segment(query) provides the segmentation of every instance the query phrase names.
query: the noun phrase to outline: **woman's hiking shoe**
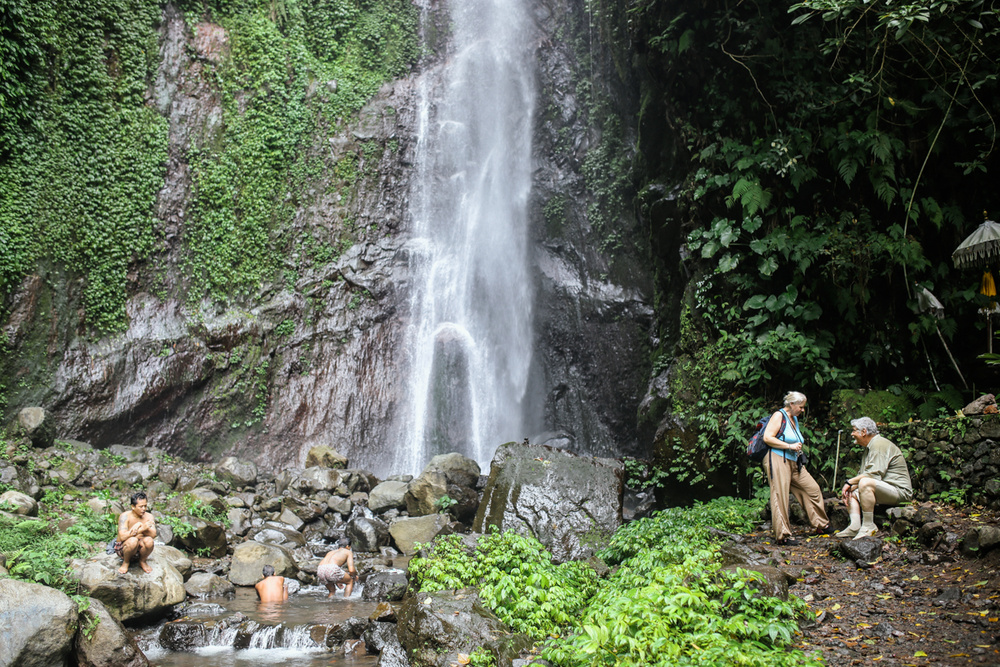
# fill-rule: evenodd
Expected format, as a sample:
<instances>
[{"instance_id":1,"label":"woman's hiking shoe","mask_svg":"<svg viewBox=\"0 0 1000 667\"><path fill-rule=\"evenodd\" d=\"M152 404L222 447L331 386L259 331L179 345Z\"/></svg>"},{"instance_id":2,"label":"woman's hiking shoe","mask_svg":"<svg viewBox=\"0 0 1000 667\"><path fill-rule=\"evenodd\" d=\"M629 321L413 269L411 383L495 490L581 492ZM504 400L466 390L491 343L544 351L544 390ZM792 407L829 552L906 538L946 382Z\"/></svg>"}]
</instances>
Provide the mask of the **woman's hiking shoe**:
<instances>
[{"instance_id":1,"label":"woman's hiking shoe","mask_svg":"<svg viewBox=\"0 0 1000 667\"><path fill-rule=\"evenodd\" d=\"M855 537L858 533L858 529L853 529L848 527L843 530L836 533L835 532L835 536L841 538L851 538Z\"/></svg>"},{"instance_id":2,"label":"woman's hiking shoe","mask_svg":"<svg viewBox=\"0 0 1000 667\"><path fill-rule=\"evenodd\" d=\"M775 541L776 544L782 546L797 546L801 543L798 540L792 537L787 537Z\"/></svg>"}]
</instances>

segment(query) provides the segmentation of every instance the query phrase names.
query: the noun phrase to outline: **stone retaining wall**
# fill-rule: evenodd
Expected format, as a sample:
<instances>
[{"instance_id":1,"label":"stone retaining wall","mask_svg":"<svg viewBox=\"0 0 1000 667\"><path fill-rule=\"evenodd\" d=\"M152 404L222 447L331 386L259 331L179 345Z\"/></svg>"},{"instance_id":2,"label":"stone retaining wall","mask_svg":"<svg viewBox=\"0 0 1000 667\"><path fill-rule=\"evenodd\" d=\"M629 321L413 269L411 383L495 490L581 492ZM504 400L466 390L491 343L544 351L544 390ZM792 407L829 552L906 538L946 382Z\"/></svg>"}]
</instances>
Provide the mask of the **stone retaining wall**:
<instances>
[{"instance_id":1,"label":"stone retaining wall","mask_svg":"<svg viewBox=\"0 0 1000 667\"><path fill-rule=\"evenodd\" d=\"M1000 415L978 415L980 416L947 418L929 421L880 425L880 433L900 446L908 462L916 500L940 499L955 500L963 493L966 501L1000 510ZM856 469L858 460L851 463Z\"/></svg>"}]
</instances>

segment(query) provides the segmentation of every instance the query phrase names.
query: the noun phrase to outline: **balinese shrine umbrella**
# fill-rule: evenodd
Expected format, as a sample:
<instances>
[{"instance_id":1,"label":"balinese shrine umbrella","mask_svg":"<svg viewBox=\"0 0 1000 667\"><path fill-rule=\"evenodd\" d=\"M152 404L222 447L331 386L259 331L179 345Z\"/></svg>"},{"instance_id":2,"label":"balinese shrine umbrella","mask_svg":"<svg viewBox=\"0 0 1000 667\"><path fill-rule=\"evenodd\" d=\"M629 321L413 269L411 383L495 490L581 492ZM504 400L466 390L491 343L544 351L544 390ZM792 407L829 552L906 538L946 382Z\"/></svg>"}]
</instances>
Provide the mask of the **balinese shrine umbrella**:
<instances>
[{"instance_id":1,"label":"balinese shrine umbrella","mask_svg":"<svg viewBox=\"0 0 1000 667\"><path fill-rule=\"evenodd\" d=\"M988 334L988 352L992 353L993 332L992 327L992 317L1000 312L995 299L997 292L994 278L989 269L990 265L1000 261L1000 224L987 219L957 247L952 256L956 269L980 267L984 268L980 293L990 298L987 308L980 309L980 314L986 315Z\"/></svg>"}]
</instances>

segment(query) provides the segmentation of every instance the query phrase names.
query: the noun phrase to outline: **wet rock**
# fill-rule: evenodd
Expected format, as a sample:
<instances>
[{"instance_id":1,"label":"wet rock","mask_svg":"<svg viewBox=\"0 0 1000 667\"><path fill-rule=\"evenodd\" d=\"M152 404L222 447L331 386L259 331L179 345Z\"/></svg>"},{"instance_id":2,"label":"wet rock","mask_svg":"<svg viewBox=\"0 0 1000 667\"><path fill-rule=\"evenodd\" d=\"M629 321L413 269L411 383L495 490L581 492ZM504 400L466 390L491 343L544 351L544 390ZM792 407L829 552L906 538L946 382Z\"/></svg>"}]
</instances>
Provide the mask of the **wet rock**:
<instances>
[{"instance_id":1,"label":"wet rock","mask_svg":"<svg viewBox=\"0 0 1000 667\"><path fill-rule=\"evenodd\" d=\"M307 454L306 459L306 467L322 467L340 469L346 468L348 464L348 459L335 450L325 445L319 445L311 448Z\"/></svg>"},{"instance_id":2,"label":"wet rock","mask_svg":"<svg viewBox=\"0 0 1000 667\"><path fill-rule=\"evenodd\" d=\"M401 509L406 507L406 495L408 484L400 481L386 481L379 484L371 490L368 500L368 506L373 512L380 513L387 510L394 509Z\"/></svg>"},{"instance_id":3,"label":"wet rock","mask_svg":"<svg viewBox=\"0 0 1000 667\"><path fill-rule=\"evenodd\" d=\"M215 468L215 472L219 479L229 484L234 488L239 489L256 484L258 475L258 469L255 463L249 461L245 461L231 456L223 458Z\"/></svg>"},{"instance_id":4,"label":"wet rock","mask_svg":"<svg viewBox=\"0 0 1000 667\"><path fill-rule=\"evenodd\" d=\"M367 506L369 497L367 493L358 491L351 494L349 499L353 506Z\"/></svg>"},{"instance_id":5,"label":"wet rock","mask_svg":"<svg viewBox=\"0 0 1000 667\"><path fill-rule=\"evenodd\" d=\"M277 517L278 521L286 525L291 529L295 531L300 532L305 524L305 522L288 509L284 507Z\"/></svg>"},{"instance_id":6,"label":"wet rock","mask_svg":"<svg viewBox=\"0 0 1000 667\"><path fill-rule=\"evenodd\" d=\"M291 550L305 545L305 540L301 533L284 524L277 522L269 521L264 523L260 530L253 534L253 540L260 543L275 545Z\"/></svg>"},{"instance_id":7,"label":"wet rock","mask_svg":"<svg viewBox=\"0 0 1000 667\"><path fill-rule=\"evenodd\" d=\"M114 618L103 604L98 599L90 598L87 608L80 613L80 629L75 636L74 651L78 667L146 667L149 663L135 641L118 620Z\"/></svg>"},{"instance_id":8,"label":"wet rock","mask_svg":"<svg viewBox=\"0 0 1000 667\"><path fill-rule=\"evenodd\" d=\"M12 579L0 579L0 632L2 636L0 643L0 665L15 665L19 667L49 667L63 664L72 646L72 640L78 626L77 605L64 593L44 586Z\"/></svg>"},{"instance_id":9,"label":"wet rock","mask_svg":"<svg viewBox=\"0 0 1000 667\"><path fill-rule=\"evenodd\" d=\"M116 620L125 621L162 616L174 605L183 601L186 595L181 574L164 556L160 550L155 548L147 561L153 571L146 575L136 564L132 564L128 573L122 576L118 571L121 561L117 556L103 554L73 563L72 576L78 581L86 594L101 601Z\"/></svg>"},{"instance_id":10,"label":"wet rock","mask_svg":"<svg viewBox=\"0 0 1000 667\"><path fill-rule=\"evenodd\" d=\"M397 631L397 624L388 622L373 622L365 633L364 640L367 646L379 653L378 667L409 667L410 663L405 650L400 643Z\"/></svg>"},{"instance_id":11,"label":"wet rock","mask_svg":"<svg viewBox=\"0 0 1000 667\"><path fill-rule=\"evenodd\" d=\"M235 593L235 588L233 584L215 574L204 572L198 572L193 574L190 578L184 585L184 589L189 596L201 598L218 597Z\"/></svg>"},{"instance_id":12,"label":"wet rock","mask_svg":"<svg viewBox=\"0 0 1000 667\"><path fill-rule=\"evenodd\" d=\"M362 599L369 601L388 601L392 602L401 600L405 594L408 583L407 575L402 572L385 571L376 573L368 576L364 583L364 588L362 592Z\"/></svg>"},{"instance_id":13,"label":"wet rock","mask_svg":"<svg viewBox=\"0 0 1000 667\"><path fill-rule=\"evenodd\" d=\"M230 523L230 531L234 536L239 537L245 536L251 529L252 512L248 509L238 508L235 507L228 510L226 515Z\"/></svg>"},{"instance_id":14,"label":"wet rock","mask_svg":"<svg viewBox=\"0 0 1000 667\"><path fill-rule=\"evenodd\" d=\"M408 514L413 517L434 514L439 511L438 501L448 494L448 484L447 479L443 473L435 472L425 472L408 484L405 500Z\"/></svg>"},{"instance_id":15,"label":"wet rock","mask_svg":"<svg viewBox=\"0 0 1000 667\"><path fill-rule=\"evenodd\" d=\"M341 515L347 515L351 513L353 506L350 499L338 496L332 496L327 500L327 504L330 510Z\"/></svg>"},{"instance_id":16,"label":"wet rock","mask_svg":"<svg viewBox=\"0 0 1000 667\"><path fill-rule=\"evenodd\" d=\"M384 601L378 604L374 612L369 617L370 620L374 622L387 622L396 623L396 618L395 611L392 605Z\"/></svg>"},{"instance_id":17,"label":"wet rock","mask_svg":"<svg viewBox=\"0 0 1000 667\"><path fill-rule=\"evenodd\" d=\"M176 536L176 540L190 552L199 553L206 553L213 558L220 558L226 555L228 545L225 528L222 524L192 516L185 516L183 521L193 527L193 531L183 536Z\"/></svg>"},{"instance_id":18,"label":"wet rock","mask_svg":"<svg viewBox=\"0 0 1000 667\"><path fill-rule=\"evenodd\" d=\"M166 624L160 631L159 642L165 648L172 651L187 652L193 649L202 647L207 644L207 629L203 623L192 621L179 621Z\"/></svg>"},{"instance_id":19,"label":"wet rock","mask_svg":"<svg viewBox=\"0 0 1000 667\"><path fill-rule=\"evenodd\" d=\"M481 473L480 465L474 460L455 452L434 456L424 469L422 474L436 472L444 475L447 483L474 489L477 483Z\"/></svg>"},{"instance_id":20,"label":"wet rock","mask_svg":"<svg viewBox=\"0 0 1000 667\"><path fill-rule=\"evenodd\" d=\"M188 496L192 502L204 506L209 507L218 514L224 514L228 508L226 504L218 494L212 490L207 488L199 487L193 489L188 492Z\"/></svg>"},{"instance_id":21,"label":"wet rock","mask_svg":"<svg viewBox=\"0 0 1000 667\"><path fill-rule=\"evenodd\" d=\"M459 653L468 654L499 636L509 634L503 623L482 604L477 593L470 588L457 591L422 592L403 601L398 611L397 633L402 647L414 664L443 667L457 662Z\"/></svg>"},{"instance_id":22,"label":"wet rock","mask_svg":"<svg viewBox=\"0 0 1000 667\"><path fill-rule=\"evenodd\" d=\"M843 540L835 544L831 549L831 551L840 553L845 557L853 560L860 565L874 562L881 556L883 548L883 541L877 538L864 538L856 540Z\"/></svg>"},{"instance_id":23,"label":"wet rock","mask_svg":"<svg viewBox=\"0 0 1000 667\"><path fill-rule=\"evenodd\" d=\"M542 446L508 443L498 448L491 466L491 473L473 528L478 533L491 526L533 536L549 549L558 562L586 558L605 545L608 538L622 523L623 469L621 462L577 456L571 453Z\"/></svg>"},{"instance_id":24,"label":"wet rock","mask_svg":"<svg viewBox=\"0 0 1000 667\"><path fill-rule=\"evenodd\" d=\"M185 580L191 575L193 564L186 554L174 547L164 545L156 544L154 551L159 557L164 559L178 571Z\"/></svg>"},{"instance_id":25,"label":"wet rock","mask_svg":"<svg viewBox=\"0 0 1000 667\"><path fill-rule=\"evenodd\" d=\"M352 469L343 471L343 483L351 494L358 492L368 493L376 486L378 485L379 481L372 473L366 470Z\"/></svg>"},{"instance_id":26,"label":"wet rock","mask_svg":"<svg viewBox=\"0 0 1000 667\"><path fill-rule=\"evenodd\" d=\"M294 576L296 572L296 567L290 553L282 547L251 541L237 545L233 554L228 578L233 584L241 586L253 586L263 578L262 569L264 565L272 565L275 569L275 574L281 576Z\"/></svg>"},{"instance_id":27,"label":"wet rock","mask_svg":"<svg viewBox=\"0 0 1000 667\"><path fill-rule=\"evenodd\" d=\"M447 512L461 522L467 524L471 524L474 520L479 507L480 499L479 493L473 489L468 487L463 487L448 483L447 492L448 497L454 502L451 506L447 508ZM439 512L444 508L439 507Z\"/></svg>"},{"instance_id":28,"label":"wet rock","mask_svg":"<svg viewBox=\"0 0 1000 667\"><path fill-rule=\"evenodd\" d=\"M390 525L389 531L397 548L404 554L411 555L417 551L417 544L427 545L447 526L450 520L445 514L433 514L425 516L398 519Z\"/></svg>"},{"instance_id":29,"label":"wet rock","mask_svg":"<svg viewBox=\"0 0 1000 667\"><path fill-rule=\"evenodd\" d=\"M378 518L361 515L350 520L345 531L346 536L351 540L353 550L363 552L377 552L381 546L389 545L389 527Z\"/></svg>"},{"instance_id":30,"label":"wet rock","mask_svg":"<svg viewBox=\"0 0 1000 667\"><path fill-rule=\"evenodd\" d=\"M636 520L650 516L655 509L656 504L655 494L651 491L636 491L627 487L626 486L623 498L623 521L627 522Z\"/></svg>"},{"instance_id":31,"label":"wet rock","mask_svg":"<svg viewBox=\"0 0 1000 667\"><path fill-rule=\"evenodd\" d=\"M55 428L54 419L42 407L26 407L19 411L17 419L17 429L24 435L29 438L33 446L42 449L53 446L55 438Z\"/></svg>"},{"instance_id":32,"label":"wet rock","mask_svg":"<svg viewBox=\"0 0 1000 667\"><path fill-rule=\"evenodd\" d=\"M38 503L31 497L23 493L13 490L9 490L0 495L0 508L5 509L16 515L31 517L37 517L38 513ZM7 507L2 507L5 503Z\"/></svg>"}]
</instances>

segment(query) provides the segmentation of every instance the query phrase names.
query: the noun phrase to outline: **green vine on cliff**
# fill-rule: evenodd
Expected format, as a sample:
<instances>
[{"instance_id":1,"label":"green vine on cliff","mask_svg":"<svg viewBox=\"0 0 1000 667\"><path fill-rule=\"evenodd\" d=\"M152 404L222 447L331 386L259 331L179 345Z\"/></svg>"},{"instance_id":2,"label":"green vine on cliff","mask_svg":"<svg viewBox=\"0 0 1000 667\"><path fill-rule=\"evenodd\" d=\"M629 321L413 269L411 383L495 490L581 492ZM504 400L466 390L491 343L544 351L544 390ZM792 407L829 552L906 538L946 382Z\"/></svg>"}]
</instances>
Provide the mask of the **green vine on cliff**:
<instances>
[{"instance_id":1,"label":"green vine on cliff","mask_svg":"<svg viewBox=\"0 0 1000 667\"><path fill-rule=\"evenodd\" d=\"M129 267L149 256L157 235L152 207L163 180L166 158L167 123L145 100L147 85L155 76L158 49L155 29L160 17L160 3L108 0L80 3L53 0L22 2L9 1L0 5L0 87L0 189L5 195L0 202L0 293L8 293L41 262L58 262L85 277L82 294L87 323L97 332L121 330L126 322L124 309Z\"/></svg>"}]
</instances>

